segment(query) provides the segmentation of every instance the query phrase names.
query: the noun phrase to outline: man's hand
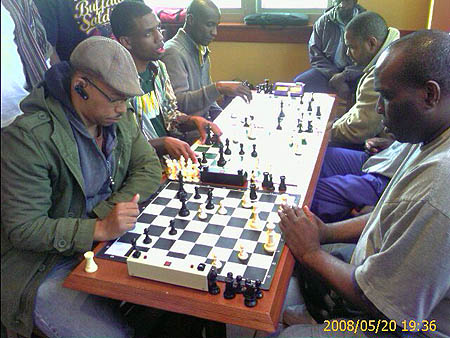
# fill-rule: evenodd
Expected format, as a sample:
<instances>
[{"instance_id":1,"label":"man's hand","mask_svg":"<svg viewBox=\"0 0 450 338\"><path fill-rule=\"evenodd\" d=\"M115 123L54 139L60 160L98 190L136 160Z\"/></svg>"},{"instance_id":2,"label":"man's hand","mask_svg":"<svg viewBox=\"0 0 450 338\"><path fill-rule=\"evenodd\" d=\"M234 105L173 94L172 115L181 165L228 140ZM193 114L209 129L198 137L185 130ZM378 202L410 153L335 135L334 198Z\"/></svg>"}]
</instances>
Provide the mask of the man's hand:
<instances>
[{"instance_id":1,"label":"man's hand","mask_svg":"<svg viewBox=\"0 0 450 338\"><path fill-rule=\"evenodd\" d=\"M209 121L204 118L200 116L190 116L190 121L192 121L196 126L200 134L202 144L205 142L206 138L206 126L209 125L214 134L218 136L220 141L220 136L223 134L219 127L214 123Z\"/></svg>"},{"instance_id":2,"label":"man's hand","mask_svg":"<svg viewBox=\"0 0 450 338\"><path fill-rule=\"evenodd\" d=\"M163 137L163 141L164 147L167 153L173 158L178 159L182 156L187 160L190 158L194 163L198 162L195 154L190 147L189 144L183 141L176 138L170 137L166 136L168 137Z\"/></svg>"},{"instance_id":3,"label":"man's hand","mask_svg":"<svg viewBox=\"0 0 450 338\"><path fill-rule=\"evenodd\" d=\"M216 82L216 87L220 94L234 97L237 96L241 97L245 102L249 103L252 99L252 94L250 88L246 86L240 82L236 81L218 81L220 82Z\"/></svg>"},{"instance_id":4,"label":"man's hand","mask_svg":"<svg viewBox=\"0 0 450 338\"><path fill-rule=\"evenodd\" d=\"M115 239L122 235L126 232L134 228L139 212L138 203L140 196L136 193L130 202L121 202L117 203L108 215L103 220L97 219L94 231L94 241L103 241Z\"/></svg>"},{"instance_id":5,"label":"man's hand","mask_svg":"<svg viewBox=\"0 0 450 338\"><path fill-rule=\"evenodd\" d=\"M394 139L386 138L382 138L374 137L376 138L371 138L366 140L365 145L364 147L366 152L370 155L372 155L376 154L389 147L394 141Z\"/></svg>"},{"instance_id":6,"label":"man's hand","mask_svg":"<svg viewBox=\"0 0 450 338\"><path fill-rule=\"evenodd\" d=\"M325 242L327 238L327 226L305 206L303 210L297 207L291 207L286 205L282 205L282 210L278 212L281 220L279 224L283 234L286 243L297 259L301 262L305 255L313 252L319 250L321 242Z\"/></svg>"},{"instance_id":7,"label":"man's hand","mask_svg":"<svg viewBox=\"0 0 450 338\"><path fill-rule=\"evenodd\" d=\"M335 90L339 97L343 98L343 99L347 100L352 93L346 81L345 82L345 77L343 72L334 75L329 81L329 86L333 89Z\"/></svg>"}]
</instances>

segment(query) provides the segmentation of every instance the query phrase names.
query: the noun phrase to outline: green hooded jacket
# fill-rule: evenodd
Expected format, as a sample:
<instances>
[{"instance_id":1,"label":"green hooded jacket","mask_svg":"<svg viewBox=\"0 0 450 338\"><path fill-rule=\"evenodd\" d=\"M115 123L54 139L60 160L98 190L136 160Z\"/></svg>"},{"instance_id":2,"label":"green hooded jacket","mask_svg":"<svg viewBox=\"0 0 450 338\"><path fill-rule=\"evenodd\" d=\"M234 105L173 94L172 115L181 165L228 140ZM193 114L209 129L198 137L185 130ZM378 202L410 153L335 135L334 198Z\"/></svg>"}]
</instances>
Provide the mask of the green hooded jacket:
<instances>
[{"instance_id":1,"label":"green hooded jacket","mask_svg":"<svg viewBox=\"0 0 450 338\"><path fill-rule=\"evenodd\" d=\"M92 249L94 243L93 236L96 219L82 219L85 207L85 194L83 190L83 179L76 142L71 127L60 102L47 94L42 86L35 89L21 104L24 115L20 116L13 124L2 130L1 141L1 294L1 321L7 327L24 336L30 336L33 328L32 313L37 289L43 279L62 256L78 255ZM115 183L111 196L105 201L100 202L92 211L101 219L105 218L116 203L130 201L135 194L139 193L142 200L146 199L159 188L162 169L158 158L154 150L147 142L138 128L130 109L117 124L117 145L115 149L115 171L112 176Z\"/></svg>"}]
</instances>

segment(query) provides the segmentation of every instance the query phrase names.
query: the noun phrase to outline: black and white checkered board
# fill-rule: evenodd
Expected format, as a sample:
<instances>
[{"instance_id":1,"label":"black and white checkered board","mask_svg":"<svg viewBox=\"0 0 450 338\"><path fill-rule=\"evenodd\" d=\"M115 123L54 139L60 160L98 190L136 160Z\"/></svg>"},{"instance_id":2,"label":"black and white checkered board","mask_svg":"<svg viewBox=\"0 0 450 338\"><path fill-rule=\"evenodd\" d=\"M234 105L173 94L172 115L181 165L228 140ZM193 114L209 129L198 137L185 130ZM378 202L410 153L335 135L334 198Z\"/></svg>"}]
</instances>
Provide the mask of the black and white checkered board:
<instances>
[{"instance_id":1,"label":"black and white checkered board","mask_svg":"<svg viewBox=\"0 0 450 338\"><path fill-rule=\"evenodd\" d=\"M162 255L172 259L181 259L186 260L196 266L200 263L210 263L213 253L224 265L219 271L218 279L223 282L228 272L232 272L234 276L240 275L244 278L253 280L260 279L264 290L269 289L275 269L285 242L281 237L278 225L279 218L277 212L282 200L279 194L263 192L258 192L258 198L255 203L261 226L257 231L248 225L253 209L246 209L241 206L241 200L245 190L222 188L213 187L213 195L214 209L209 210L205 209L208 217L205 221L198 218L197 213L200 204L206 203L208 187L200 186L201 199L194 199L194 184L185 183L184 187L187 193L187 208L191 211L189 216L185 217L178 216L178 212L181 206L181 202L175 198L178 188L178 182L168 182L160 192L144 210L138 219L135 228L118 239L107 244L96 256L123 262L132 252L131 242L133 238L137 238L137 247L150 255ZM273 222L276 226L275 230L277 234L274 239L278 245L274 253L267 253L263 247L267 237L265 227L267 221ZM245 261L241 261L237 256L241 243L250 257ZM143 243L144 235L143 230L148 227L152 242L148 245ZM228 215L221 215L217 213L220 199L227 210ZM176 235L169 235L169 221L175 219ZM288 204L298 204L301 196L295 195L289 195Z\"/></svg>"}]
</instances>

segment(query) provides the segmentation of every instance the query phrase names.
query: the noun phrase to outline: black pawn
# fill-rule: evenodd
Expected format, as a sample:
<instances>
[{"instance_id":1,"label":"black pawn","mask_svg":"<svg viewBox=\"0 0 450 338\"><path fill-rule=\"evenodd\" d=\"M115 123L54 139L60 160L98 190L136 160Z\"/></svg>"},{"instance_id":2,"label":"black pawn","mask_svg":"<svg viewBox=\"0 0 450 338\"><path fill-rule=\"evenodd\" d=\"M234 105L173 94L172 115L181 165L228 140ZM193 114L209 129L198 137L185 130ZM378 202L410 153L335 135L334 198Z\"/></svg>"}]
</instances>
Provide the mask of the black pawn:
<instances>
[{"instance_id":1,"label":"black pawn","mask_svg":"<svg viewBox=\"0 0 450 338\"><path fill-rule=\"evenodd\" d=\"M300 104L303 105L303 100L304 94L301 94L300 99Z\"/></svg>"},{"instance_id":2,"label":"black pawn","mask_svg":"<svg viewBox=\"0 0 450 338\"><path fill-rule=\"evenodd\" d=\"M298 127L298 133L302 133L303 131L302 123L300 122L297 127Z\"/></svg>"},{"instance_id":3,"label":"black pawn","mask_svg":"<svg viewBox=\"0 0 450 338\"><path fill-rule=\"evenodd\" d=\"M250 183L250 200L254 201L255 200L257 199L256 188L256 184L252 183L251 185Z\"/></svg>"},{"instance_id":4,"label":"black pawn","mask_svg":"<svg viewBox=\"0 0 450 338\"><path fill-rule=\"evenodd\" d=\"M229 143L230 143L229 139L227 138L225 143L226 147L225 152L224 150L224 154L229 155L231 155L231 151L229 147Z\"/></svg>"},{"instance_id":5,"label":"black pawn","mask_svg":"<svg viewBox=\"0 0 450 338\"><path fill-rule=\"evenodd\" d=\"M279 117L278 118L278 124L276 128L278 130L282 130L281 123L281 119L283 118Z\"/></svg>"},{"instance_id":6,"label":"black pawn","mask_svg":"<svg viewBox=\"0 0 450 338\"><path fill-rule=\"evenodd\" d=\"M206 209L210 210L214 208L212 192L212 189L209 189L207 195L207 200Z\"/></svg>"},{"instance_id":7,"label":"black pawn","mask_svg":"<svg viewBox=\"0 0 450 338\"><path fill-rule=\"evenodd\" d=\"M309 101L309 102L308 106L307 111L311 112L312 110L312 101Z\"/></svg>"},{"instance_id":8,"label":"black pawn","mask_svg":"<svg viewBox=\"0 0 450 338\"><path fill-rule=\"evenodd\" d=\"M223 295L225 299L232 299L234 298L236 293L235 291L234 284L233 273L228 271L227 276L225 279L226 287L225 285L225 290Z\"/></svg>"},{"instance_id":9,"label":"black pawn","mask_svg":"<svg viewBox=\"0 0 450 338\"><path fill-rule=\"evenodd\" d=\"M285 192L287 189L285 181L286 177L284 176L280 176L280 179L279 192Z\"/></svg>"},{"instance_id":10,"label":"black pawn","mask_svg":"<svg viewBox=\"0 0 450 338\"><path fill-rule=\"evenodd\" d=\"M272 174L269 174L269 180L267 189L271 191L273 191L275 188L274 187Z\"/></svg>"},{"instance_id":11,"label":"black pawn","mask_svg":"<svg viewBox=\"0 0 450 338\"><path fill-rule=\"evenodd\" d=\"M314 100L314 94L312 91L311 96L311 102L315 101Z\"/></svg>"},{"instance_id":12,"label":"black pawn","mask_svg":"<svg viewBox=\"0 0 450 338\"><path fill-rule=\"evenodd\" d=\"M220 144L219 149L219 158L217 162L217 164L220 168L221 167L225 166L226 162L225 158L224 157L224 153L223 146L224 145Z\"/></svg>"},{"instance_id":13,"label":"black pawn","mask_svg":"<svg viewBox=\"0 0 450 338\"><path fill-rule=\"evenodd\" d=\"M199 192L199 187L197 186L194 187L195 190L194 199L200 199L201 197L200 193Z\"/></svg>"},{"instance_id":14,"label":"black pawn","mask_svg":"<svg viewBox=\"0 0 450 338\"><path fill-rule=\"evenodd\" d=\"M244 127L249 127L248 120L246 116L244 119Z\"/></svg>"},{"instance_id":15,"label":"black pawn","mask_svg":"<svg viewBox=\"0 0 450 338\"><path fill-rule=\"evenodd\" d=\"M261 280L257 279L255 282L255 286L256 290L255 289L256 298L259 299L263 298L263 293L261 289Z\"/></svg>"},{"instance_id":16,"label":"black pawn","mask_svg":"<svg viewBox=\"0 0 450 338\"><path fill-rule=\"evenodd\" d=\"M235 291L237 294L241 294L242 292L242 277L241 275L237 275L235 280L234 283L234 287Z\"/></svg>"},{"instance_id":17,"label":"black pawn","mask_svg":"<svg viewBox=\"0 0 450 338\"><path fill-rule=\"evenodd\" d=\"M175 227L175 220L170 220L170 226L169 224L170 228L169 235L176 235L177 233L177 231Z\"/></svg>"},{"instance_id":18,"label":"black pawn","mask_svg":"<svg viewBox=\"0 0 450 338\"><path fill-rule=\"evenodd\" d=\"M134 251L133 253L133 257L135 258L139 258L141 254L141 253L138 249L136 243L136 238L133 238L131 242L133 251Z\"/></svg>"},{"instance_id":19,"label":"black pawn","mask_svg":"<svg viewBox=\"0 0 450 338\"><path fill-rule=\"evenodd\" d=\"M308 127L307 131L308 133L312 133L313 131L312 121L308 121Z\"/></svg>"},{"instance_id":20,"label":"black pawn","mask_svg":"<svg viewBox=\"0 0 450 338\"><path fill-rule=\"evenodd\" d=\"M208 124L205 129L206 131L206 136L205 145L212 145L212 142L210 130L210 125Z\"/></svg>"},{"instance_id":21,"label":"black pawn","mask_svg":"<svg viewBox=\"0 0 450 338\"><path fill-rule=\"evenodd\" d=\"M206 152L203 152L202 154L202 158L201 162L202 164L206 164L208 162L206 156Z\"/></svg>"},{"instance_id":22,"label":"black pawn","mask_svg":"<svg viewBox=\"0 0 450 338\"><path fill-rule=\"evenodd\" d=\"M253 151L251 153L251 157L257 157L258 155L256 151L256 144L253 144Z\"/></svg>"},{"instance_id":23,"label":"black pawn","mask_svg":"<svg viewBox=\"0 0 450 338\"><path fill-rule=\"evenodd\" d=\"M189 215L190 213L190 212L186 206L186 199L184 195L182 199L181 198L182 205L179 211L178 215L182 217L185 217ZM176 235L176 231L175 229L175 233Z\"/></svg>"},{"instance_id":24,"label":"black pawn","mask_svg":"<svg viewBox=\"0 0 450 338\"><path fill-rule=\"evenodd\" d=\"M283 101L281 101L280 106L280 110L279 117L285 117L285 113L283 111Z\"/></svg>"},{"instance_id":25,"label":"black pawn","mask_svg":"<svg viewBox=\"0 0 450 338\"><path fill-rule=\"evenodd\" d=\"M243 143L240 143L240 148L239 155L241 155L241 156L245 154L244 150L243 149L244 146Z\"/></svg>"},{"instance_id":26,"label":"black pawn","mask_svg":"<svg viewBox=\"0 0 450 338\"><path fill-rule=\"evenodd\" d=\"M269 182L269 173L267 172L263 172L263 176L264 176L262 184L263 189L264 188L268 188Z\"/></svg>"},{"instance_id":27,"label":"black pawn","mask_svg":"<svg viewBox=\"0 0 450 338\"><path fill-rule=\"evenodd\" d=\"M250 280L246 280L245 283L246 291L245 289L244 296L245 297L244 304L248 307L252 307L256 306L257 302L255 290L255 286L252 284Z\"/></svg>"},{"instance_id":28,"label":"black pawn","mask_svg":"<svg viewBox=\"0 0 450 338\"><path fill-rule=\"evenodd\" d=\"M320 118L321 116L321 110L320 106L317 106L316 115L316 117Z\"/></svg>"},{"instance_id":29,"label":"black pawn","mask_svg":"<svg viewBox=\"0 0 450 338\"><path fill-rule=\"evenodd\" d=\"M145 239L144 237L143 243L145 244L149 244L153 241L152 240L149 235L148 232L149 234L149 227L148 227L144 229Z\"/></svg>"},{"instance_id":30,"label":"black pawn","mask_svg":"<svg viewBox=\"0 0 450 338\"><path fill-rule=\"evenodd\" d=\"M215 267L212 267L209 273L208 274L208 292L211 294L216 295L220 293L220 289L218 285L217 284L217 272Z\"/></svg>"}]
</instances>

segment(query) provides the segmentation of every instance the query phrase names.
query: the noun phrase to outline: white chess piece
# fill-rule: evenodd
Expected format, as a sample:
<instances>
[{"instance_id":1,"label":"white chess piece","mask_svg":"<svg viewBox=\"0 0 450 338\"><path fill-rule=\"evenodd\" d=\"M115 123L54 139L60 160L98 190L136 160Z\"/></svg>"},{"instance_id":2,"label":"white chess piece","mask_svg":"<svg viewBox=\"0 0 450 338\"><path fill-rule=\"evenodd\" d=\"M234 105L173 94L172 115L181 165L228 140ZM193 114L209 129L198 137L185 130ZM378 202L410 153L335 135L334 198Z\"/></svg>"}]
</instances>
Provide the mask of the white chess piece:
<instances>
[{"instance_id":1,"label":"white chess piece","mask_svg":"<svg viewBox=\"0 0 450 338\"><path fill-rule=\"evenodd\" d=\"M245 250L243 245L241 243L240 246L240 250L238 254L238 258L241 260L247 260L249 257L248 253Z\"/></svg>"},{"instance_id":2,"label":"white chess piece","mask_svg":"<svg viewBox=\"0 0 450 338\"><path fill-rule=\"evenodd\" d=\"M212 254L212 260L211 265L216 267L217 270L220 270L222 267L222 262L219 260L218 260L216 255L214 254Z\"/></svg>"},{"instance_id":3,"label":"white chess piece","mask_svg":"<svg viewBox=\"0 0 450 338\"><path fill-rule=\"evenodd\" d=\"M249 140L255 140L256 138L254 129L254 125L252 124L251 124L248 130L247 135L247 136Z\"/></svg>"},{"instance_id":4,"label":"white chess piece","mask_svg":"<svg viewBox=\"0 0 450 338\"><path fill-rule=\"evenodd\" d=\"M249 191L247 190L244 194L242 200L242 207L248 209L252 207L252 204L250 200Z\"/></svg>"},{"instance_id":5,"label":"white chess piece","mask_svg":"<svg viewBox=\"0 0 450 338\"><path fill-rule=\"evenodd\" d=\"M198 217L200 220L204 220L207 219L207 214L204 209L203 204L199 205L198 213Z\"/></svg>"},{"instance_id":6,"label":"white chess piece","mask_svg":"<svg viewBox=\"0 0 450 338\"><path fill-rule=\"evenodd\" d=\"M223 203L221 199L219 202L219 207L217 211L218 214L223 215L227 215L227 210L223 205Z\"/></svg>"},{"instance_id":7,"label":"white chess piece","mask_svg":"<svg viewBox=\"0 0 450 338\"><path fill-rule=\"evenodd\" d=\"M86 260L85 271L89 273L92 273L98 270L98 266L95 262L93 256L94 258L94 252L92 251L87 251L84 255L84 256Z\"/></svg>"},{"instance_id":8,"label":"white chess piece","mask_svg":"<svg viewBox=\"0 0 450 338\"><path fill-rule=\"evenodd\" d=\"M265 244L263 246L266 251L270 253L272 253L276 250L274 237L275 235L275 231L274 233L275 226L272 222L268 222L266 226L267 230L267 240Z\"/></svg>"},{"instance_id":9,"label":"white chess piece","mask_svg":"<svg viewBox=\"0 0 450 338\"><path fill-rule=\"evenodd\" d=\"M260 226L259 218L256 211L256 206L253 206L253 208L251 218L248 224L249 224L250 227L254 229L258 229Z\"/></svg>"}]
</instances>

